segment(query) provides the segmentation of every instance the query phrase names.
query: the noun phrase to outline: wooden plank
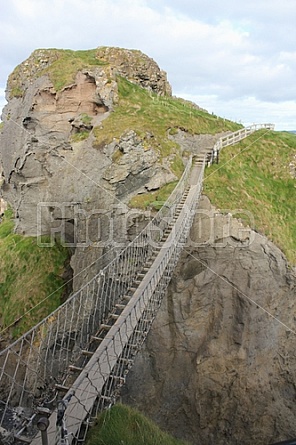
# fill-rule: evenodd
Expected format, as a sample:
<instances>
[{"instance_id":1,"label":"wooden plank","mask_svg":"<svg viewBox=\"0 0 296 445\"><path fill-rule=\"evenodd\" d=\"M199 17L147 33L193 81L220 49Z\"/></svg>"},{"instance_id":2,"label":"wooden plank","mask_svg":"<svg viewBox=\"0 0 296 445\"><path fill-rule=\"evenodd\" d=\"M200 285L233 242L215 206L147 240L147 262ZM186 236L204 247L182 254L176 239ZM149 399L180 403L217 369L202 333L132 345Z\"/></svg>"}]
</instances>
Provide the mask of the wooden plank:
<instances>
[{"instance_id":1,"label":"wooden plank","mask_svg":"<svg viewBox=\"0 0 296 445\"><path fill-rule=\"evenodd\" d=\"M68 439L71 445L74 436L79 430L80 426L93 406L95 401L123 351L123 349L136 327L149 301L152 297L154 292L171 257L176 248L176 243L182 232L188 216L188 206L191 210L196 199L198 199L197 194L199 184L191 186L185 204L174 226L173 230L157 256L154 262L146 274L142 281L116 321L98 347L82 372L64 398L69 398L73 393L66 410L66 424L68 433L72 433ZM48 441L49 445L55 445L56 425L56 411L49 417L50 423L48 430ZM41 437L39 433L32 442L32 445L40 445L41 441Z\"/></svg>"}]
</instances>

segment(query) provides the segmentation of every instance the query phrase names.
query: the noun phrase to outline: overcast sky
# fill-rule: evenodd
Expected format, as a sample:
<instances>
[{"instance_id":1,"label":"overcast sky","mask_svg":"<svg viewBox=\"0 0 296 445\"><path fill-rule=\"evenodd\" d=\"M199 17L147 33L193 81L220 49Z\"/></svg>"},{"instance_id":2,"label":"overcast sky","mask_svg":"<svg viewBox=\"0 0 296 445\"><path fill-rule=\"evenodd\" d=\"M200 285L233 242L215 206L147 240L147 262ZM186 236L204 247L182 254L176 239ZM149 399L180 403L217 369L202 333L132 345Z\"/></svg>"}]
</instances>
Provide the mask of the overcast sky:
<instances>
[{"instance_id":1,"label":"overcast sky","mask_svg":"<svg viewBox=\"0 0 296 445\"><path fill-rule=\"evenodd\" d=\"M247 125L251 123L276 123L276 130L296 130L296 0L104 0L0 0L0 108L5 104L4 94L7 78L11 71L37 48L50 48L89 49L101 46L115 46L140 50L155 60L167 73L174 95L189 99L211 112Z\"/></svg>"}]
</instances>

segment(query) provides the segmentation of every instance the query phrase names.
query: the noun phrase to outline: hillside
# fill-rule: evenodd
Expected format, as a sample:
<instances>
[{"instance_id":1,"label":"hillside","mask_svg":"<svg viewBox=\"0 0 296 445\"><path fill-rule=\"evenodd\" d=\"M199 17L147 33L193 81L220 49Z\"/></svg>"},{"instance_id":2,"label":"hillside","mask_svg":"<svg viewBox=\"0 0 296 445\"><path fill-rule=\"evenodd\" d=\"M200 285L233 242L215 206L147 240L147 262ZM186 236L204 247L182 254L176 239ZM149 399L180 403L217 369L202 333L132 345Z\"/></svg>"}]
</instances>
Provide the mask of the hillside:
<instances>
[{"instance_id":1,"label":"hillside","mask_svg":"<svg viewBox=\"0 0 296 445\"><path fill-rule=\"evenodd\" d=\"M8 342L36 323L95 275L152 217L174 187L181 175L190 154L214 143L221 133L236 130L242 126L208 113L196 105L173 96L165 74L153 60L138 51L102 47L91 51L37 50L12 73L8 81L8 103L3 112L0 145L1 195L9 206L0 223L0 314L1 334ZM296 359L293 350L296 278L292 268L296 263L295 203L296 135L262 130L236 145L222 150L217 164L205 170L204 193L195 216L189 240L183 250L161 307L141 351L137 356L120 395L124 401L138 408L174 436L194 443L248 445L251 439L262 445L295 433ZM120 405L103 413L88 439L88 445L153 444L182 444L159 430L135 411ZM50 381L56 362L63 363L62 344L55 341L62 331L67 355L72 331L66 320L76 321L76 304L73 318L66 312L56 330L51 329L54 354L47 359L51 362ZM93 311L85 302L90 296L97 303L97 275L86 293L82 290L79 311ZM109 289L109 284L122 284L122 274L118 281L113 270L100 289ZM80 345L79 333L83 331L77 323L73 335L75 345ZM127 263L134 264L134 258L128 257Z\"/></svg>"},{"instance_id":2,"label":"hillside","mask_svg":"<svg viewBox=\"0 0 296 445\"><path fill-rule=\"evenodd\" d=\"M259 131L236 145L222 149L219 163L205 170L204 194L199 204L187 244L183 250L161 306L146 341L129 374L122 395L123 402L137 408L172 435L190 442L211 445L248 445L252 443L263 445L280 442L296 436L296 412L294 404L296 375L295 340L296 281L295 266L295 134Z\"/></svg>"},{"instance_id":3,"label":"hillside","mask_svg":"<svg viewBox=\"0 0 296 445\"><path fill-rule=\"evenodd\" d=\"M112 80L116 98L104 120L95 125L93 117L84 112L79 114L80 127L75 127L75 132L67 136L62 134L63 142L89 152L105 150L129 131L134 131L146 151L153 150L156 154L159 164L170 166L172 175L168 175L170 183L161 185L157 189L138 194L135 188L128 196L128 202L132 208L143 208L153 205L157 210L173 188L184 167L184 161L189 151L174 141L174 135L181 130L186 135L213 134L229 130L233 131L240 127L238 124L213 116L191 103L171 96L169 87L165 87L162 95L153 92L153 88L137 84L136 75L126 68L127 78L118 75ZM213 165L206 173L204 191L218 208L232 211L240 209L250 212L255 224L255 229L271 238L284 251L291 263L295 265L295 202L293 198L294 182L292 171L295 160L295 135L287 133L271 132L265 134L261 133L254 135L234 147L228 148L222 151L219 165ZM29 59L15 69L8 81L8 97L22 101L28 92L27 83L33 80L39 84L40 78L48 76L55 90L59 92L73 84L78 71L98 67L110 70L110 63L106 58L106 47L96 50L83 51L57 50L36 50ZM15 294L15 302L6 317L4 308L1 317L2 330L46 297L46 291L33 296L31 290L25 291L26 286L19 286L15 280L8 279L8 275L2 271L1 298L7 302L0 307L6 307L10 299L9 295ZM4 121L1 130L4 135L1 142L2 164L7 164L6 153L10 148L5 137L5 132L15 131L15 125L10 120L11 113L4 110ZM44 300L42 311L38 310L38 316L29 316L30 322L24 321L24 329L38 321L41 313L45 315L61 302L61 296ZM131 154L124 155L123 149L116 145L111 154L112 171L121 170L124 158L128 158ZM21 201L17 191L14 199L7 191L8 182L3 179L2 193L10 203L14 212L22 213L15 203ZM39 289L39 278L22 266L22 280L32 284L30 288ZM135 74L138 61L147 67L147 57L135 51L133 61ZM90 208L97 205L92 197L92 189L86 190L84 198ZM124 50L112 49L112 56L120 60L127 55ZM72 184L75 180L73 169L67 172L68 178L67 183ZM60 287L65 270L59 269L57 287ZM24 232L31 221L27 212L23 219L25 223ZM64 201L64 197L59 198L55 191L53 200ZM19 301L27 301L22 309L18 306ZM29 168L39 170L39 165L35 164ZM17 297L16 289L21 289L21 296ZM22 166L21 174L24 175L26 166ZM67 201L76 199L72 196L67 196ZM23 218L19 217L17 221L17 228ZM66 295L62 289L57 295ZM16 248L13 256L19 256ZM46 251L50 252L52 248L47 246ZM75 192L81 194L73 184ZM74 276L78 272L74 266ZM55 290L54 285L48 294Z\"/></svg>"},{"instance_id":4,"label":"hillside","mask_svg":"<svg viewBox=\"0 0 296 445\"><path fill-rule=\"evenodd\" d=\"M102 47L94 50L80 51L50 49L34 51L30 57L16 68L9 77L7 87L8 105L3 109L0 142L1 195L9 203L13 217L9 223L17 235L7 232L1 241L1 260L3 265L0 285L1 331L37 305L36 309L19 322L10 335L18 335L56 308L71 290L71 286L60 287L74 275L72 286L75 291L102 267L105 253L111 249L98 241L98 224L92 214L99 211L116 227L115 235L125 242L129 235L125 227L130 205L133 219L136 207L143 207L142 203L155 203L155 209L168 196L182 173L189 152L172 138L180 129L188 136L210 134L239 129L240 125L207 113L196 105L171 95L171 88L164 73L152 59L138 51ZM39 249L28 247L27 235L36 245L36 236L49 236ZM101 225L101 238L110 240L109 225L104 221ZM69 254L55 245L55 240L60 240ZM48 263L43 264L39 256L47 258ZM10 268L10 259L14 257L14 267ZM35 264L39 265L37 274Z\"/></svg>"},{"instance_id":5,"label":"hillside","mask_svg":"<svg viewBox=\"0 0 296 445\"><path fill-rule=\"evenodd\" d=\"M221 152L220 160L218 165L213 165L206 171L204 183L204 192L210 199L212 203L223 212L231 212L234 217L240 217L255 230L266 236L276 244L285 254L292 265L296 266L296 222L295 218L296 212L295 188L296 168L296 135L285 132L273 132L261 130L232 147L228 147Z\"/></svg>"},{"instance_id":6,"label":"hillside","mask_svg":"<svg viewBox=\"0 0 296 445\"><path fill-rule=\"evenodd\" d=\"M70 252L58 242L50 248L44 248L39 245L35 237L26 237L13 233L14 224L11 210L7 210L0 224L0 332L0 341L16 337L25 332L57 307L67 295L66 276L66 270ZM47 242L47 238L43 237L42 241ZM5 329L10 326L9 332Z\"/></svg>"}]
</instances>

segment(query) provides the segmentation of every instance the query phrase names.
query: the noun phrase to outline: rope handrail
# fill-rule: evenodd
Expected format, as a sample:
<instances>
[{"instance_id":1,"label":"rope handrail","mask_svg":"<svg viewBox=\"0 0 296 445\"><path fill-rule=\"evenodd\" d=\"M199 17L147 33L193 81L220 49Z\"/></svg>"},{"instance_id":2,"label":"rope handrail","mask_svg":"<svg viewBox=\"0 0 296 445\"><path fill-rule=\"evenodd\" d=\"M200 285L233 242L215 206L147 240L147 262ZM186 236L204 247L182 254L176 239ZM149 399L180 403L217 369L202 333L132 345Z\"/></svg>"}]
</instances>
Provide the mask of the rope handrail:
<instances>
[{"instance_id":1,"label":"rope handrail","mask_svg":"<svg viewBox=\"0 0 296 445\"><path fill-rule=\"evenodd\" d=\"M81 435L81 425L111 401L119 382L122 383L135 353L145 338L157 311L189 231L194 215L194 209L201 193L206 157L198 170L199 174L192 186L188 186L192 164L192 157L190 157L181 178L174 190L158 213L136 237L106 266L62 305L34 327L0 353L0 398L5 400L0 408L0 427L9 431L17 428L18 436L26 432L27 437L34 437L32 445L40 444L40 435L36 435L35 421L41 408L53 411L51 424L55 425L57 389L66 391L65 405L67 417L72 419L67 425L70 432ZM219 139L212 150L211 161L215 160L224 140L230 145L262 127L257 125L243 129ZM25 407L24 412L12 428L8 420L14 414L13 407ZM149 262L148 270L144 274L140 273ZM165 232L169 232L167 240L163 245ZM271 129L272 124L263 124L265 128ZM25 416L26 426L20 428ZM79 372L77 379L75 372ZM51 430L53 444L53 430Z\"/></svg>"},{"instance_id":2,"label":"rope handrail","mask_svg":"<svg viewBox=\"0 0 296 445\"><path fill-rule=\"evenodd\" d=\"M48 401L56 399L56 385L62 386L68 374L69 366L75 364L83 352L89 345L91 337L95 335L99 325L105 322L109 314L116 303L127 291L145 262L152 254L159 240L173 217L176 205L180 201L187 183L192 163L192 156L188 161L182 176L177 185L160 210L141 232L118 255L87 283L67 300L62 305L0 353L0 378L1 394L0 399L6 400L3 411L0 404L0 426L5 425L5 418L9 417L10 406L26 406L26 410L33 415L36 406L44 405L49 406ZM23 382L19 386L18 381Z\"/></svg>"},{"instance_id":3,"label":"rope handrail","mask_svg":"<svg viewBox=\"0 0 296 445\"><path fill-rule=\"evenodd\" d=\"M93 406L99 394L101 394L106 381L121 357L125 346L129 341L143 315L149 306L166 270L170 267L170 272L174 268L180 252L187 237L194 214L193 210L201 192L204 164L201 169L198 183L190 189L188 196L174 227L174 231L169 236L163 245L158 255L129 302L94 354L65 397L69 402L67 409L67 428L74 436L68 438L71 445L73 437L78 437L81 425L86 417L90 415ZM52 414L48 435L49 440L51 444L55 435L55 423L56 413ZM32 441L32 445L38 445L39 436ZM110 397L110 387L107 392L103 397ZM174 262L169 266L170 260L174 255ZM133 354L128 354L130 360Z\"/></svg>"},{"instance_id":4,"label":"rope handrail","mask_svg":"<svg viewBox=\"0 0 296 445\"><path fill-rule=\"evenodd\" d=\"M30 335L44 323L51 319L58 312L64 307L70 304L71 301L76 298L79 293L84 290L95 280L106 273L106 270L113 267L115 262L130 248L137 243L141 244L143 236L147 234L150 235L155 232L154 227L160 227L161 223L166 222L166 218L169 216L173 206L179 200L183 193L190 171L192 164L192 156L190 156L187 163L184 171L177 185L154 217L136 237L112 260L104 267L92 278L88 282L81 286L79 290L75 292L61 305L33 327L0 352L0 357L8 350L17 344L21 339Z\"/></svg>"}]
</instances>

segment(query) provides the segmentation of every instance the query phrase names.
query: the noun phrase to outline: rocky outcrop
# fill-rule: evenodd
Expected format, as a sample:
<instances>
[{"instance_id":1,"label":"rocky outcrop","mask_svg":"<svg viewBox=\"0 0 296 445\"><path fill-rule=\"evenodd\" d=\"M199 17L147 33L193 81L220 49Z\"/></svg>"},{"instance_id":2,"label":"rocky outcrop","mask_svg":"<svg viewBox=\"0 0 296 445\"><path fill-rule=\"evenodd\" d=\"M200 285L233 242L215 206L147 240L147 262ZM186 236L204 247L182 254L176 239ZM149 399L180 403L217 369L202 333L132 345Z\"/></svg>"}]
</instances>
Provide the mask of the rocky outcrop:
<instances>
[{"instance_id":1,"label":"rocky outcrop","mask_svg":"<svg viewBox=\"0 0 296 445\"><path fill-rule=\"evenodd\" d=\"M149 147L145 147L142 140L138 137L134 131L128 131L122 137L119 142L115 142L109 145L107 149L113 152L113 158L114 162L106 169L103 178L111 184L117 184L116 189L116 196L121 199L132 194L137 191L141 190L145 192L156 189L169 182L176 180L177 178L166 165L157 165L158 157L157 153Z\"/></svg>"},{"instance_id":2,"label":"rocky outcrop","mask_svg":"<svg viewBox=\"0 0 296 445\"><path fill-rule=\"evenodd\" d=\"M182 255L165 298L147 340L130 373L123 396L124 401L134 405L174 435L188 440L194 444L267 444L296 436L296 411L295 404L296 358L294 349L296 309L295 297L296 279L279 249L265 238L252 230L248 230L229 215L223 215L211 208L207 199L203 198L201 211L197 214L192 228L189 242Z\"/></svg>"},{"instance_id":3,"label":"rocky outcrop","mask_svg":"<svg viewBox=\"0 0 296 445\"><path fill-rule=\"evenodd\" d=\"M175 134L169 136L172 140L178 143L183 149L188 151L194 154L198 154L200 151L208 149L212 149L212 148L218 140L220 138L226 135L229 132L225 132L213 134L188 134L188 132L185 132L180 129L179 128Z\"/></svg>"},{"instance_id":4,"label":"rocky outcrop","mask_svg":"<svg viewBox=\"0 0 296 445\"><path fill-rule=\"evenodd\" d=\"M172 96L172 90L170 85L167 80L167 76L165 71L159 69L159 68L155 61L138 50L123 50L119 48L109 47L98 47L97 57L101 60L104 61L113 66L116 73L126 78L130 81L137 83L142 87L162 96Z\"/></svg>"},{"instance_id":5,"label":"rocky outcrop","mask_svg":"<svg viewBox=\"0 0 296 445\"><path fill-rule=\"evenodd\" d=\"M53 71L65 53L58 50L37 50L10 75L7 88L8 103L3 111L2 117L4 124L0 138L0 163L2 170L0 196L13 207L15 214L16 232L27 235L51 235L51 241L60 235L75 252L71 262L76 277L73 287L78 288L83 282L100 269L109 256L97 260L118 241L127 240L130 222L135 216L134 210L130 219L127 204L133 195L157 188L176 178L165 161L149 142L149 135L144 135L145 143L132 129L128 129L115 141L98 146L94 144L93 128L100 126L102 121L109 116L118 100L117 74L123 76L145 88L160 95L171 94L171 90L165 74L154 61L139 51L133 51L116 48L99 48L92 52L99 64L87 65L73 73L71 82L59 89L54 80ZM76 59L73 54L74 68Z\"/></svg>"}]
</instances>

